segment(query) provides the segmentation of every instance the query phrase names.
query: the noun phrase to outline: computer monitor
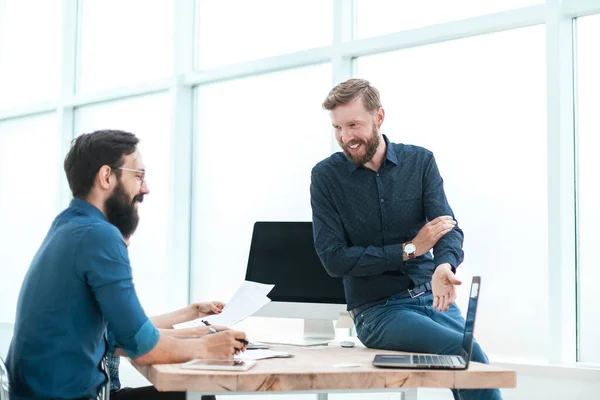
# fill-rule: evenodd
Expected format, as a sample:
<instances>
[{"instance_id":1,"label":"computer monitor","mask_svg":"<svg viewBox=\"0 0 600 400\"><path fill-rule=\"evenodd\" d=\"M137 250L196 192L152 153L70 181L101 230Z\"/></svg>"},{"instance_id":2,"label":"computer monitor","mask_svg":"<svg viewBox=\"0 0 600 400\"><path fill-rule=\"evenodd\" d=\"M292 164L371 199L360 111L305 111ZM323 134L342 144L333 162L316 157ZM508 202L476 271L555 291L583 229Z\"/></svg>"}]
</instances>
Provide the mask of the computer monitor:
<instances>
[{"instance_id":1,"label":"computer monitor","mask_svg":"<svg viewBox=\"0 0 600 400\"><path fill-rule=\"evenodd\" d=\"M304 320L304 336L295 338L282 338L279 343L306 345L314 345L327 343L335 337L333 322L347 309L342 278L329 277L315 251L311 222L256 222L254 226L245 280L276 285L268 296L272 301L258 311L254 316L289 318L300 318Z\"/></svg>"}]
</instances>

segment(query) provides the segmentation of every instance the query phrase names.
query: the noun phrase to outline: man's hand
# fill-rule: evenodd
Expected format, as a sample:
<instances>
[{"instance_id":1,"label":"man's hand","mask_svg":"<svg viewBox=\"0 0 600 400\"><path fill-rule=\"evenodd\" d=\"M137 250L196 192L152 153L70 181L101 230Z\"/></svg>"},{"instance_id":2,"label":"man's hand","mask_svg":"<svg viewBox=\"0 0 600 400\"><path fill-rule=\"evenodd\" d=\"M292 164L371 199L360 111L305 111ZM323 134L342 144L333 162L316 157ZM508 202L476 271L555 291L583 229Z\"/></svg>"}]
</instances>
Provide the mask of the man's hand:
<instances>
[{"instance_id":1,"label":"man's hand","mask_svg":"<svg viewBox=\"0 0 600 400\"><path fill-rule=\"evenodd\" d=\"M202 302L191 304L189 307L194 317L193 319L197 318L201 318L210 315L217 314L221 313L224 307L225 307L225 303L218 301L213 301L211 302Z\"/></svg>"},{"instance_id":2,"label":"man's hand","mask_svg":"<svg viewBox=\"0 0 600 400\"><path fill-rule=\"evenodd\" d=\"M233 358L233 355L243 351L245 351L246 345L237 339L246 339L246 333L239 331L227 330L218 333L206 335L197 340L202 342L200 348L195 357L196 358L213 359L229 359Z\"/></svg>"},{"instance_id":3,"label":"man's hand","mask_svg":"<svg viewBox=\"0 0 600 400\"><path fill-rule=\"evenodd\" d=\"M416 256L422 255L430 251L439 240L442 237L456 226L456 221L453 220L451 216L441 216L429 222L421 228L416 237L412 241L416 247Z\"/></svg>"},{"instance_id":4,"label":"man's hand","mask_svg":"<svg viewBox=\"0 0 600 400\"><path fill-rule=\"evenodd\" d=\"M455 285L460 285L462 282L456 278L455 274L452 272L452 268L450 264L446 263L444 264L440 264L436 269L432 277L432 291L434 298L432 307L438 311L447 311L456 298L456 294Z\"/></svg>"}]
</instances>

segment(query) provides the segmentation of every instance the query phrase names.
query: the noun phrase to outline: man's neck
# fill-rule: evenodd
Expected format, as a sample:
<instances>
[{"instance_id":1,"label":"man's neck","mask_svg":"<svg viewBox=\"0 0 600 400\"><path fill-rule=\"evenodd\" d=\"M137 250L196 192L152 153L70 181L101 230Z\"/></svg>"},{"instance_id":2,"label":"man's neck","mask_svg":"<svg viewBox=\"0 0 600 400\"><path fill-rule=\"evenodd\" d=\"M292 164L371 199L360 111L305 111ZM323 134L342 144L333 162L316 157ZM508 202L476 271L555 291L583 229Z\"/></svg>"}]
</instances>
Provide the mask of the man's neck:
<instances>
[{"instance_id":1,"label":"man's neck","mask_svg":"<svg viewBox=\"0 0 600 400\"><path fill-rule=\"evenodd\" d=\"M95 207L99 210L106 216L105 203L105 201L97 196L91 194L84 198L83 200L89 203Z\"/></svg>"},{"instance_id":2,"label":"man's neck","mask_svg":"<svg viewBox=\"0 0 600 400\"><path fill-rule=\"evenodd\" d=\"M377 172L380 168L384 161L386 157L386 153L387 145L385 140L382 136L379 145L375 154L371 160L364 165L365 167Z\"/></svg>"}]
</instances>

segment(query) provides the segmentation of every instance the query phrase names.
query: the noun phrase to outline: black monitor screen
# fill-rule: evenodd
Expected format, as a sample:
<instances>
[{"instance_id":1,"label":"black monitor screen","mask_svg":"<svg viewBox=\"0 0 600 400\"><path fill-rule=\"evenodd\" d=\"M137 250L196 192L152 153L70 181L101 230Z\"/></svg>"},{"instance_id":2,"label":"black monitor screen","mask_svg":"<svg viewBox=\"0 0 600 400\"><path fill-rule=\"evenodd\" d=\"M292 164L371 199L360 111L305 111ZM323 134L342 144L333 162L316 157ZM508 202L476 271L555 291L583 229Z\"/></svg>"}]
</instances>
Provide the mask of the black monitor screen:
<instances>
[{"instance_id":1,"label":"black monitor screen","mask_svg":"<svg viewBox=\"0 0 600 400\"><path fill-rule=\"evenodd\" d=\"M314 248L312 228L312 222L255 222L245 280L276 285L268 296L272 301L289 302L318 303L346 304L342 279L329 276L320 261Z\"/></svg>"}]
</instances>

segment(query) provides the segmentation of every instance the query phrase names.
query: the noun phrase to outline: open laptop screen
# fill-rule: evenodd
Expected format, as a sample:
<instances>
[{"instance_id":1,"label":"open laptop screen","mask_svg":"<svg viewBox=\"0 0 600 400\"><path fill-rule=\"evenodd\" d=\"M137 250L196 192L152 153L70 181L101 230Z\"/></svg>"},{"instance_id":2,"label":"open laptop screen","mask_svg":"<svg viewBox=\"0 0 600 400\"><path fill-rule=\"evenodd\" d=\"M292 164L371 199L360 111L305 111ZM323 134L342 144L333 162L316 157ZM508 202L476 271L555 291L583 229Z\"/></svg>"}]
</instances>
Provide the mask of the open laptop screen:
<instances>
[{"instance_id":1,"label":"open laptop screen","mask_svg":"<svg viewBox=\"0 0 600 400\"><path fill-rule=\"evenodd\" d=\"M473 334L480 287L480 277L473 277L469 299L468 311L467 311L465 327L462 346L462 356L467 364L469 363L472 349L473 339Z\"/></svg>"}]
</instances>

